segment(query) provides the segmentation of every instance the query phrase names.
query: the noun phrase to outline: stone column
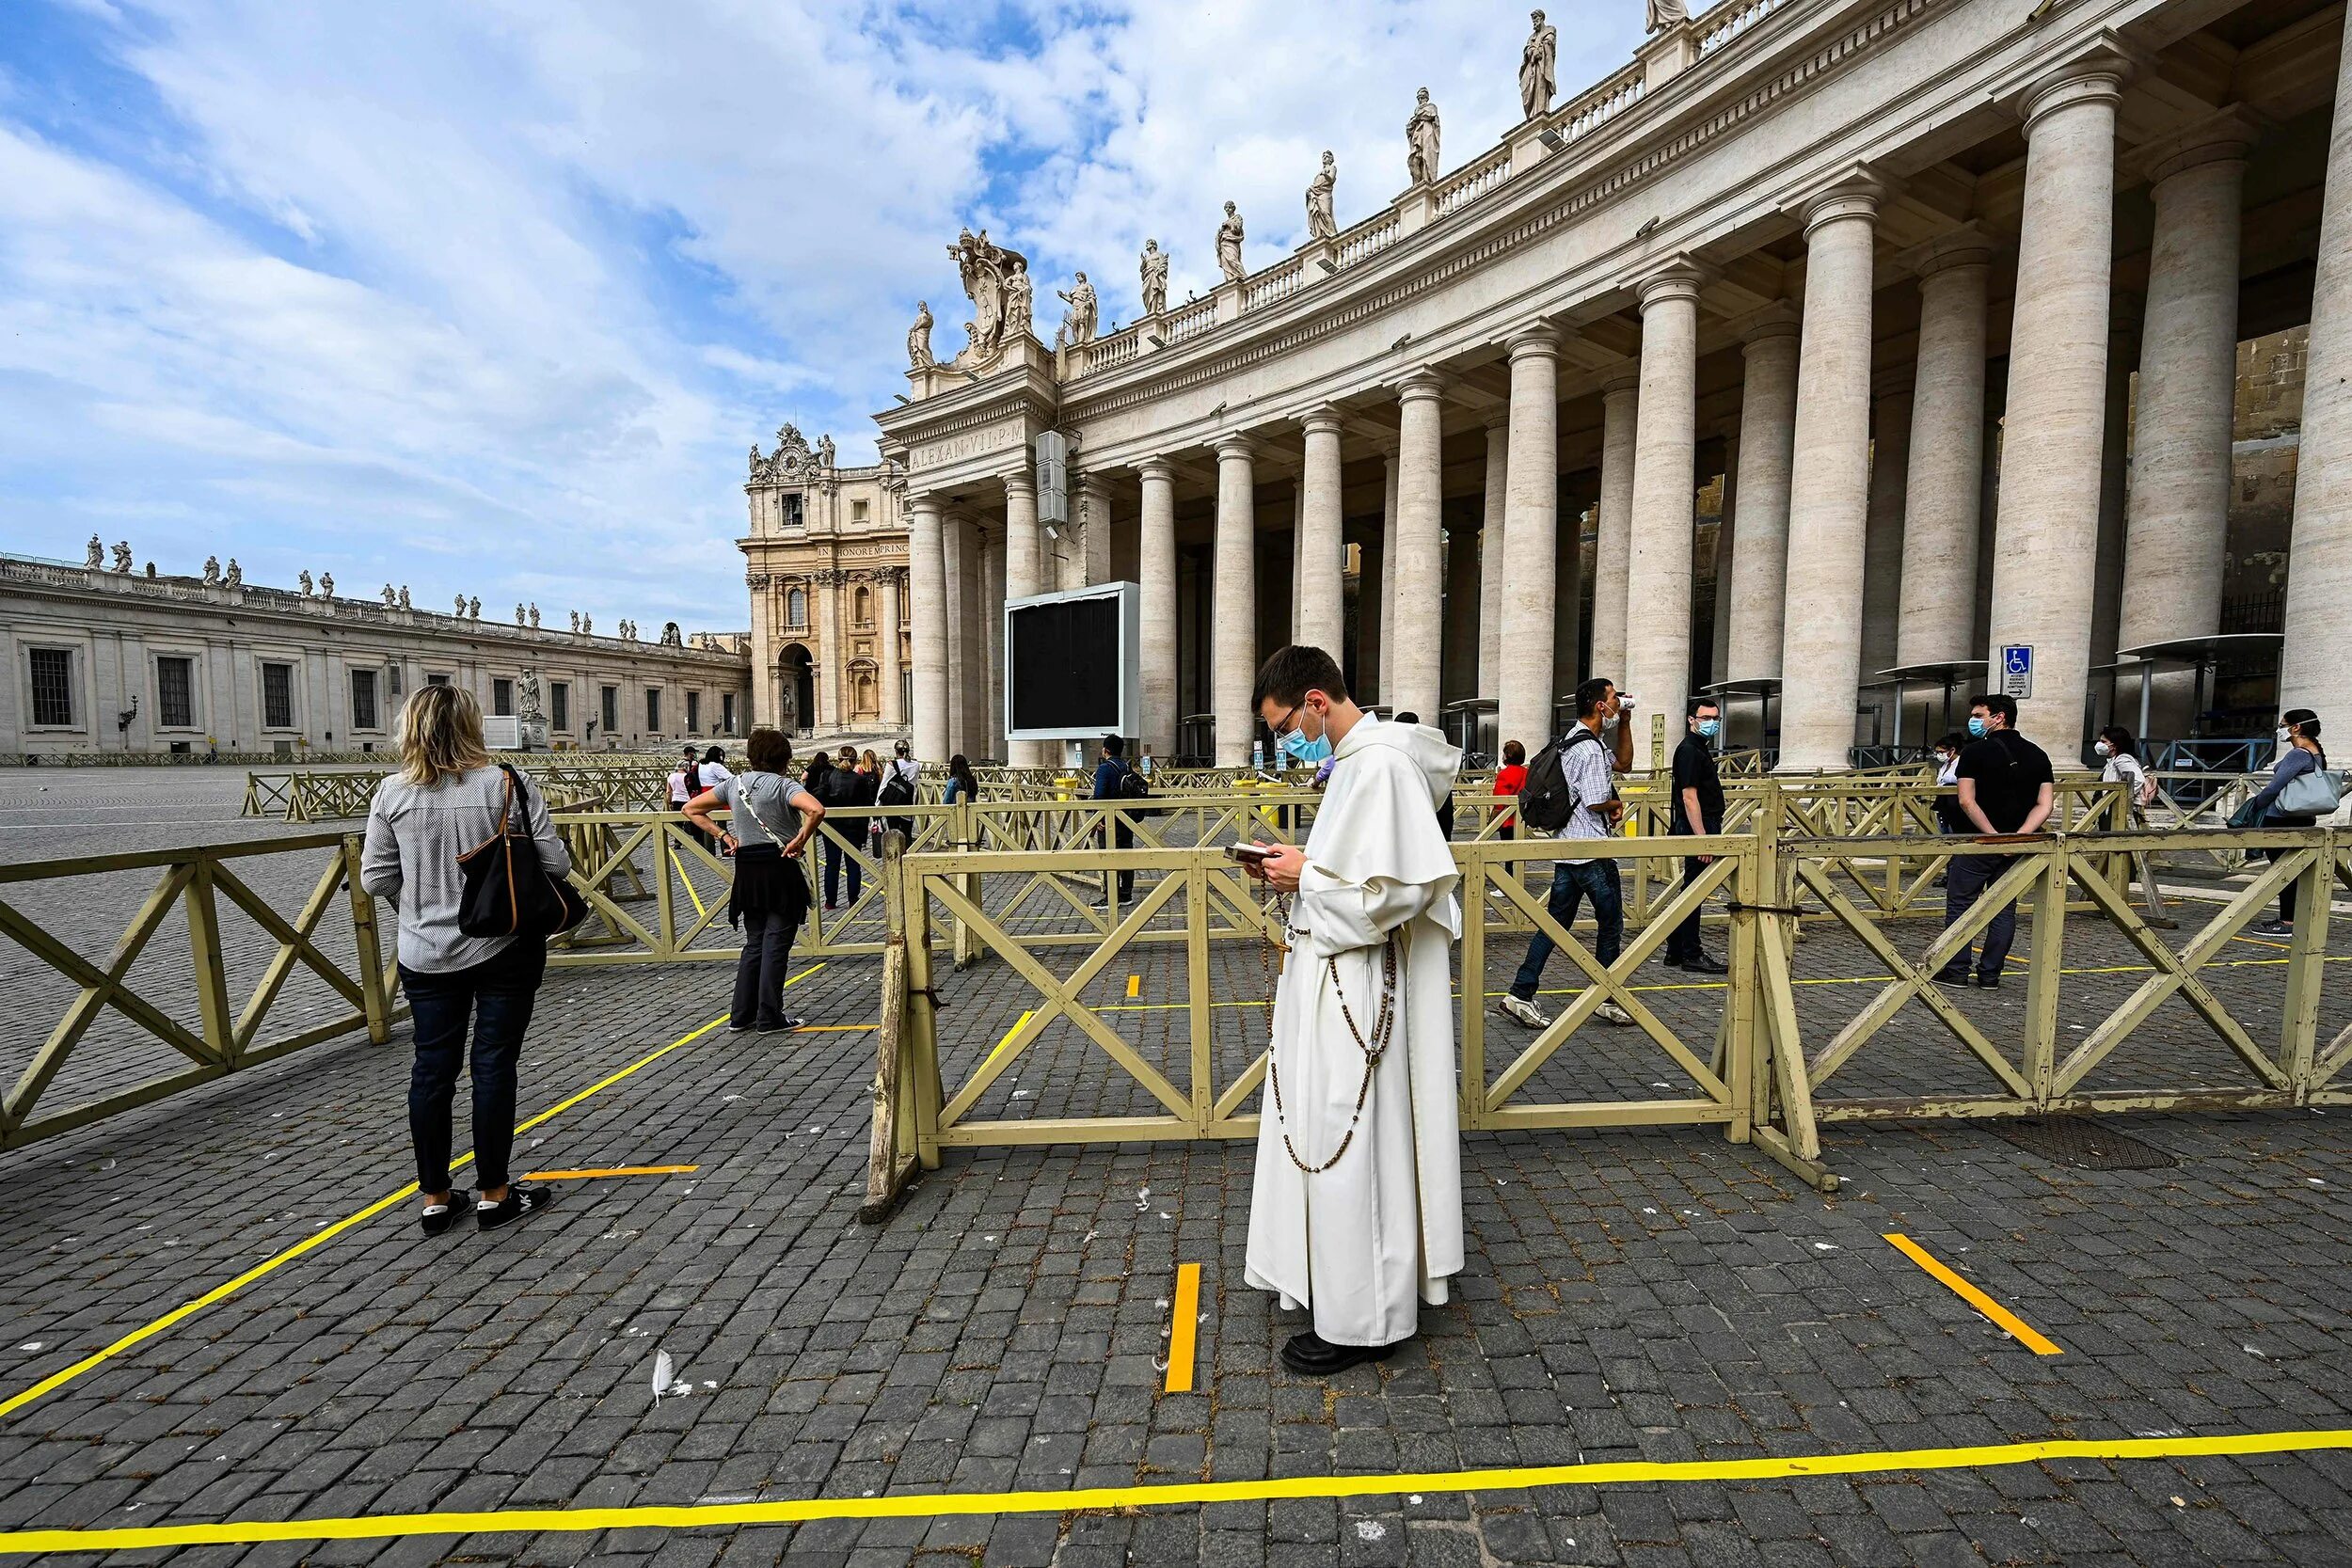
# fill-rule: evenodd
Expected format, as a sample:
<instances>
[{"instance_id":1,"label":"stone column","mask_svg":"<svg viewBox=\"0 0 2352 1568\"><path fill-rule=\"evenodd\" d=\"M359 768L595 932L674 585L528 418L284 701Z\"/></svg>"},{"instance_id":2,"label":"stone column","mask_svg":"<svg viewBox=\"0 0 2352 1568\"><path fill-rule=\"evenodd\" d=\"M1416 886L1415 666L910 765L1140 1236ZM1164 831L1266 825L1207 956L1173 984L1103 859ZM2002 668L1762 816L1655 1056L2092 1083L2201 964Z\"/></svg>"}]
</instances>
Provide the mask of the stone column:
<instances>
[{"instance_id":1,"label":"stone column","mask_svg":"<svg viewBox=\"0 0 2352 1568\"><path fill-rule=\"evenodd\" d=\"M942 764L950 753L949 648L951 625L948 614L945 522L942 506L936 499L917 496L910 501L910 610L913 623L914 747L920 761ZM887 633L895 655L898 633L895 588L888 596ZM896 699L885 699L887 715Z\"/></svg>"},{"instance_id":2,"label":"stone column","mask_svg":"<svg viewBox=\"0 0 2352 1568\"><path fill-rule=\"evenodd\" d=\"M1669 736L1679 720L1689 682L1693 547L1697 274L1679 266L1645 279L1637 287L1644 317L1625 610L1626 667L1615 678L1622 689L1637 695L1643 711L1667 713ZM1646 748L1637 736L1637 760L1646 765Z\"/></svg>"},{"instance_id":3,"label":"stone column","mask_svg":"<svg viewBox=\"0 0 2352 1568\"><path fill-rule=\"evenodd\" d=\"M2090 660L2093 672L2115 662L2125 565L2127 493L2133 402L2133 382L2138 360L2143 296L2118 290L2112 296L2101 461L2101 486ZM2106 700L2116 689L2110 677L2095 676L2089 714L2094 726L2114 720ZM2129 700L2137 706L2136 687Z\"/></svg>"},{"instance_id":4,"label":"stone column","mask_svg":"<svg viewBox=\"0 0 2352 1568\"><path fill-rule=\"evenodd\" d=\"M1384 451L1384 489L1383 518L1378 585L1378 655L1375 691L1377 702L1394 710L1398 653L1395 633L1395 587L1399 559L1398 536L1400 467L1398 451L1392 446Z\"/></svg>"},{"instance_id":5,"label":"stone column","mask_svg":"<svg viewBox=\"0 0 2352 1568\"><path fill-rule=\"evenodd\" d=\"M1896 662L1907 666L1972 657L1978 543L1985 440L1986 295L1990 251L1980 234L1967 230L1948 242L1934 242L1915 265L1920 277L1921 318L1914 382Z\"/></svg>"},{"instance_id":6,"label":"stone column","mask_svg":"<svg viewBox=\"0 0 2352 1568\"><path fill-rule=\"evenodd\" d=\"M1478 553L1480 529L1472 526L1483 504L1476 497L1454 498L1445 509L1450 519L1443 535L1444 582L1444 644L1440 682L1441 705L1475 697L1480 634L1479 618L1482 587ZM1438 715L1424 715L1425 722L1438 723Z\"/></svg>"},{"instance_id":7,"label":"stone column","mask_svg":"<svg viewBox=\"0 0 2352 1568\"><path fill-rule=\"evenodd\" d=\"M2062 768L2079 764L2090 657L2109 318L2116 108L2121 89L2119 67L2102 62L2072 66L2027 91L2022 103L2028 144L2000 481L2000 540L1994 560L1990 645L2028 644L2035 649L2034 694L2020 705L2020 728Z\"/></svg>"},{"instance_id":8,"label":"stone column","mask_svg":"<svg viewBox=\"0 0 2352 1568\"><path fill-rule=\"evenodd\" d=\"M1178 712L1177 645L1177 576L1172 466L1164 458L1152 457L1140 464L1141 498L1139 534L1139 649L1143 733L1140 738L1158 759L1171 758L1176 751Z\"/></svg>"},{"instance_id":9,"label":"stone column","mask_svg":"<svg viewBox=\"0 0 2352 1568\"><path fill-rule=\"evenodd\" d=\"M1210 684L1216 764L1220 768L1247 766L1257 721L1248 704L1256 672L1254 443L1245 436L1228 436L1217 443L1218 478L1214 556L1214 604Z\"/></svg>"},{"instance_id":10,"label":"stone column","mask_svg":"<svg viewBox=\"0 0 2352 1568\"><path fill-rule=\"evenodd\" d=\"M970 724L976 707L972 698L973 682L981 675L981 660L973 647L978 628L977 571L975 546L967 520L952 515L943 518L947 704L946 731L941 758L956 752L973 753Z\"/></svg>"},{"instance_id":11,"label":"stone column","mask_svg":"<svg viewBox=\"0 0 2352 1568\"><path fill-rule=\"evenodd\" d=\"M1106 583L1110 578L1112 511L1109 485L1104 476L1090 472L1080 476L1077 488L1083 510L1075 556L1077 581L1065 583L1065 587L1086 587Z\"/></svg>"},{"instance_id":12,"label":"stone column","mask_svg":"<svg viewBox=\"0 0 2352 1568\"><path fill-rule=\"evenodd\" d=\"M2218 632L2232 470L2242 192L2248 137L2232 118L2164 152L2151 170L2154 220L2146 295L2117 641L2122 646ZM2185 702L2166 704L2169 729L2187 717Z\"/></svg>"},{"instance_id":13,"label":"stone column","mask_svg":"<svg viewBox=\"0 0 2352 1568\"><path fill-rule=\"evenodd\" d=\"M849 723L849 667L848 644L844 635L843 574L837 569L828 568L817 574L817 702L824 731L837 733Z\"/></svg>"},{"instance_id":14,"label":"stone column","mask_svg":"<svg viewBox=\"0 0 2352 1568\"><path fill-rule=\"evenodd\" d=\"M879 641L880 721L885 731L899 732L907 725L906 701L907 691L899 599L899 571L896 568L886 568L878 575L874 590L881 601L878 621Z\"/></svg>"},{"instance_id":15,"label":"stone column","mask_svg":"<svg viewBox=\"0 0 2352 1568\"><path fill-rule=\"evenodd\" d=\"M1740 437L1736 428L1724 436L1724 458L1715 560L1715 580L1708 683L1719 683L1728 678L1730 616L1734 568Z\"/></svg>"},{"instance_id":16,"label":"stone column","mask_svg":"<svg viewBox=\"0 0 2352 1568\"><path fill-rule=\"evenodd\" d=\"M1740 440L1740 546L1734 556L1727 680L1777 679L1781 673L1789 499L1799 358L1796 320L1785 307L1776 305L1746 325Z\"/></svg>"},{"instance_id":17,"label":"stone column","mask_svg":"<svg viewBox=\"0 0 2352 1568\"><path fill-rule=\"evenodd\" d=\"M1482 499L1482 523L1479 540L1479 608L1477 621L1476 696L1499 702L1503 594L1504 531L1508 473L1507 415L1496 415L1486 421L1486 472Z\"/></svg>"},{"instance_id":18,"label":"stone column","mask_svg":"<svg viewBox=\"0 0 2352 1568\"><path fill-rule=\"evenodd\" d=\"M2343 693L2344 671L2352 666L2352 37L2341 51L2319 238L2285 607L2280 691L2281 707L2318 706Z\"/></svg>"},{"instance_id":19,"label":"stone column","mask_svg":"<svg viewBox=\"0 0 2352 1568\"><path fill-rule=\"evenodd\" d=\"M1047 564L1038 515L1034 478L1025 466L1003 477L1007 511L1003 601L1009 602L1039 594L1047 588L1042 576ZM1053 743L1025 741L1009 744L1008 761L1017 766L1044 767L1053 765ZM1001 650L1003 607L1001 602L992 621L992 636L1000 645L993 684L998 694L1006 689L1007 672ZM1001 695L995 705L997 725L1003 724Z\"/></svg>"},{"instance_id":20,"label":"stone column","mask_svg":"<svg viewBox=\"0 0 2352 1568\"><path fill-rule=\"evenodd\" d=\"M1864 594L1862 610L1860 681L1867 686L1898 662L1901 574L1913 389L1905 385L1874 399L1869 416L1872 434L1865 549ZM1890 689L1878 689L1870 703L1883 714L1890 714L1900 694ZM1883 718L1882 742L1891 742L1892 732Z\"/></svg>"},{"instance_id":21,"label":"stone column","mask_svg":"<svg viewBox=\"0 0 2352 1568\"><path fill-rule=\"evenodd\" d=\"M1817 196L1804 210L1807 254L1791 476L1782 668L1780 770L1841 769L1853 741L1856 690L1860 675L1869 470L1869 421L1875 182L1853 182Z\"/></svg>"},{"instance_id":22,"label":"stone column","mask_svg":"<svg viewBox=\"0 0 2352 1568\"><path fill-rule=\"evenodd\" d=\"M984 754L997 761L1014 762L1004 735L1005 655L1003 621L1007 594L1008 542L1003 531L982 530L978 550L980 568L980 643L986 682L977 690L982 702L975 736L983 737Z\"/></svg>"},{"instance_id":23,"label":"stone column","mask_svg":"<svg viewBox=\"0 0 2352 1568\"><path fill-rule=\"evenodd\" d=\"M1502 444L1505 451L1500 606L1502 657L1498 676L1498 740L1520 739L1532 757L1551 733L1557 563L1557 335L1547 327L1524 331L1509 341L1510 389L1509 416ZM1570 567L1567 592L1576 593L1574 567Z\"/></svg>"},{"instance_id":24,"label":"stone column","mask_svg":"<svg viewBox=\"0 0 2352 1568\"><path fill-rule=\"evenodd\" d=\"M1602 383L1604 416L1600 490L1597 499L1593 622L1589 675L1604 676L1622 685L1626 684L1628 566L1629 562L1638 398L1641 377L1638 368L1628 368Z\"/></svg>"},{"instance_id":25,"label":"stone column","mask_svg":"<svg viewBox=\"0 0 2352 1568\"><path fill-rule=\"evenodd\" d=\"M1394 680L1385 698L1394 709L1415 712L1424 723L1437 723L1440 709L1444 568L1442 540L1441 382L1434 373L1420 371L1401 385L1393 606L1391 616Z\"/></svg>"},{"instance_id":26,"label":"stone column","mask_svg":"<svg viewBox=\"0 0 2352 1568\"><path fill-rule=\"evenodd\" d=\"M1344 662L1344 562L1340 418L1336 410L1326 408L1310 413L1305 420L1298 546L1301 558L1298 573L1299 599L1295 623L1296 641L1323 649Z\"/></svg>"}]
</instances>

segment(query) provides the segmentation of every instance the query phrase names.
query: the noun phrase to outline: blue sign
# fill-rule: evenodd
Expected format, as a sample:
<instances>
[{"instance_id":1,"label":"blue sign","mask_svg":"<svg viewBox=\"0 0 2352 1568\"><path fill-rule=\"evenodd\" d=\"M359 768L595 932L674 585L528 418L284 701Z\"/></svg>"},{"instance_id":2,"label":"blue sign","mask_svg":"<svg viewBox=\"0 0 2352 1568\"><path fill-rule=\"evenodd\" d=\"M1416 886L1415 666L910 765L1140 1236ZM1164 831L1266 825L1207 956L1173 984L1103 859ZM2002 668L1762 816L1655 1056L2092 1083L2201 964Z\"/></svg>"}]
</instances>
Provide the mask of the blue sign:
<instances>
[{"instance_id":1,"label":"blue sign","mask_svg":"<svg viewBox=\"0 0 2352 1568\"><path fill-rule=\"evenodd\" d=\"M2030 645L2003 645L2000 650L2001 691L2012 698L2026 699L2032 695L2034 648Z\"/></svg>"}]
</instances>

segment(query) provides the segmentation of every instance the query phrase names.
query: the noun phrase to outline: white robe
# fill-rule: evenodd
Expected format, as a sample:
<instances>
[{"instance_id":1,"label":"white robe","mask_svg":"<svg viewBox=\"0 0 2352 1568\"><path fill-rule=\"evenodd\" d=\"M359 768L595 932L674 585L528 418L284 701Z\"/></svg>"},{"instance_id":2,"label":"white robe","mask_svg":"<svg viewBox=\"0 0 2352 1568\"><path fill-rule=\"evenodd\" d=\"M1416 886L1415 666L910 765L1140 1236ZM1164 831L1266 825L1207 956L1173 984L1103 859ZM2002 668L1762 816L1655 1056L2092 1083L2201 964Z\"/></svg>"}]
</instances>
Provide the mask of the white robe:
<instances>
[{"instance_id":1,"label":"white robe","mask_svg":"<svg viewBox=\"0 0 2352 1568\"><path fill-rule=\"evenodd\" d=\"M1285 1307L1311 1307L1315 1334L1331 1344L1387 1345L1417 1333L1419 1303L1444 1304L1448 1277L1463 1269L1464 1238L1449 944L1458 937L1457 871L1433 815L1451 784L1460 755L1435 729L1364 720L1348 732L1305 847L1307 865L1290 919L1299 934L1278 983L1271 1032L1284 1110L1278 1118L1271 1081L1263 1091L1245 1275L1248 1286L1279 1292ZM1394 1031L1366 1097L1352 1144L1330 1170L1305 1174L1285 1148L1284 1132L1309 1166L1327 1161L1345 1135L1364 1076L1364 1058L1346 1027L1326 958L1336 956L1340 987L1367 1045L1374 1041L1386 933L1399 936Z\"/></svg>"}]
</instances>

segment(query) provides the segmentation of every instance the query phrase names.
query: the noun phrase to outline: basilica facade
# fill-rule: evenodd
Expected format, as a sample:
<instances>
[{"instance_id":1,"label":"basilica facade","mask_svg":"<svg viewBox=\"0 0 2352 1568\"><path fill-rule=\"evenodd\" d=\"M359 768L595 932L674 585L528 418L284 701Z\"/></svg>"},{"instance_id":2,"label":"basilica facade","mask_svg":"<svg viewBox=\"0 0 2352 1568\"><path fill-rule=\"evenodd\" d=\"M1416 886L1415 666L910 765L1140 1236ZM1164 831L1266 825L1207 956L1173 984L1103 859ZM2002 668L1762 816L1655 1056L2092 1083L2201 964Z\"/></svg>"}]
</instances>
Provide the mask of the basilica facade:
<instances>
[{"instance_id":1,"label":"basilica facade","mask_svg":"<svg viewBox=\"0 0 2352 1568\"><path fill-rule=\"evenodd\" d=\"M1141 584L1145 743L1238 764L1258 735L1247 700L1259 658L1294 638L1339 649L1359 690L1392 709L1473 712L1487 737L1539 743L1581 673L1606 673L1657 712L1712 689L1746 740L1768 728L1786 768L1845 767L1855 745L1938 724L1944 695L2006 685L2021 698L2023 727L2062 759L2084 756L2089 724L2112 717L2171 736L2255 724L2254 708L2332 705L2352 657L2352 142L2340 4L2176 0L1726 0L1692 17L1657 6L1651 37L1624 71L1556 103L1540 40L1499 40L1497 93L1518 57L1523 122L1465 159L1443 150L1439 103L1400 106L1403 195L1364 214L1310 212L1306 243L1279 255L1248 252L1243 214L1201 214L1197 240L1140 258L1145 316L1105 336L1073 314L1047 347L1033 329L1026 260L981 232L953 247L974 318L953 360L933 359L928 306L908 339L908 399L883 413L880 489L906 522L911 724L922 754L996 754L997 604L1102 574ZM1070 448L1070 521L1041 523L1033 443L1051 430ZM1197 302L1167 304L1165 256L1198 246L1225 280ZM2290 439L2248 436L2248 409L2296 404ZM2256 493L2280 497L2261 541L2240 531ZM2252 386L2294 359L2292 401Z\"/></svg>"}]
</instances>

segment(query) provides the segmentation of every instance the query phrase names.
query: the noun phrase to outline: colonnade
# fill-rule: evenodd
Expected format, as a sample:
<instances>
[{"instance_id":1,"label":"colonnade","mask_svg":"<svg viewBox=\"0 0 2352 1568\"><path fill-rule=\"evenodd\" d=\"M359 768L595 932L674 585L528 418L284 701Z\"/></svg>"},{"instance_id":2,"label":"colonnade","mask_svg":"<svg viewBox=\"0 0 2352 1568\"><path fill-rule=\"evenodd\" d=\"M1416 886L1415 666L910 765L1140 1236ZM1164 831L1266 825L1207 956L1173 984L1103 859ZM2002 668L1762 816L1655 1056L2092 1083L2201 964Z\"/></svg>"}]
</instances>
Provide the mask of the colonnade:
<instances>
[{"instance_id":1,"label":"colonnade","mask_svg":"<svg viewBox=\"0 0 2352 1568\"><path fill-rule=\"evenodd\" d=\"M1894 258L1917 279L1920 326L1908 381L1873 390L1873 308L1886 186L1871 168L1851 167L1792 204L1804 245L1802 295L1733 322L1742 362L1738 419L1724 434L1728 569L1718 576L1718 667L1694 681L1780 682L1783 768L1845 767L1862 695L1882 669L1984 659L1989 646L2030 644L2036 667L2021 726L2062 759L2079 756L2100 614L2112 615L2120 645L2218 632L2238 322L2240 203L2251 132L2245 115L2226 109L2142 150L2154 212L2119 609L2097 603L2106 455L2121 449L2109 364L2118 113L2126 64L2097 55L2054 71L2017 98L2026 143L1987 632L1979 634L1979 535L1987 526L1989 282L2001 241L1970 221ZM1598 394L1601 414L1590 666L1671 715L1692 689L1693 468L1705 266L1675 256L1629 281L1641 329L1638 353L1578 388ZM1577 597L1577 563L1559 544L1560 384L1568 328L1556 317L1519 323L1471 362L1507 364L1507 405L1486 408L1475 659L1479 693L1496 699L1500 735L1534 744L1552 728L1558 601ZM1298 453L1293 636L1337 649L1343 628L1342 437L1388 413L1358 395L1216 439L1207 691L1219 765L1246 763L1256 726L1248 703L1257 661L1256 467L1268 452ZM2352 93L2338 82L2313 302L2288 588L2281 704L2323 706L2352 662ZM998 626L994 607L1039 585L1035 497L1025 470L1005 476L1003 537L989 542L937 499L914 497L917 744L927 756L988 745L972 693L1001 690L1001 650L980 646L973 625ZM1377 591L1359 610L1377 629L1381 699L1433 719L1439 708L1444 583L1442 433L1456 372L1432 362L1395 376ZM1136 463L1144 741L1164 753L1177 744L1176 478L1184 460L1173 451Z\"/></svg>"}]
</instances>

